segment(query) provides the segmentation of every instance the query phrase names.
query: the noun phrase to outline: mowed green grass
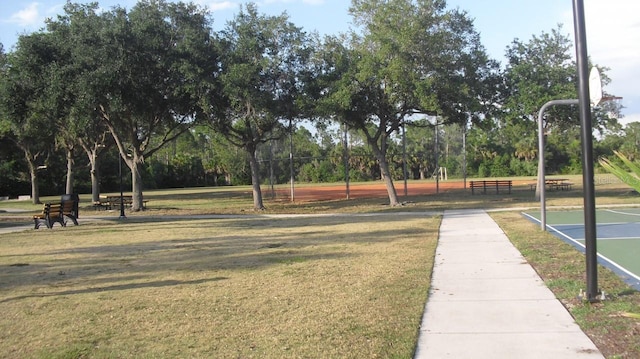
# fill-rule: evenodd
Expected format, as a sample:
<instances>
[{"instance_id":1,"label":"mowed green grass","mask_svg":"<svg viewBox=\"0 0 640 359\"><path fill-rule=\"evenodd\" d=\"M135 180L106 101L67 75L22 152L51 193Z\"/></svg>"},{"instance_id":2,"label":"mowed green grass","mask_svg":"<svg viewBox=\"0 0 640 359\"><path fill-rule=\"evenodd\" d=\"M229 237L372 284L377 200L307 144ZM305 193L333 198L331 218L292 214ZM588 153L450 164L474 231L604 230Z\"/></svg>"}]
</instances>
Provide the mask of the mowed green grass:
<instances>
[{"instance_id":1,"label":"mowed green grass","mask_svg":"<svg viewBox=\"0 0 640 359\"><path fill-rule=\"evenodd\" d=\"M408 358L412 356L427 295L440 218L417 214L392 214L291 217L282 216L162 221L131 217L124 221L84 223L80 226L5 234L0 241L0 357L9 358L291 358Z\"/></svg>"}]
</instances>

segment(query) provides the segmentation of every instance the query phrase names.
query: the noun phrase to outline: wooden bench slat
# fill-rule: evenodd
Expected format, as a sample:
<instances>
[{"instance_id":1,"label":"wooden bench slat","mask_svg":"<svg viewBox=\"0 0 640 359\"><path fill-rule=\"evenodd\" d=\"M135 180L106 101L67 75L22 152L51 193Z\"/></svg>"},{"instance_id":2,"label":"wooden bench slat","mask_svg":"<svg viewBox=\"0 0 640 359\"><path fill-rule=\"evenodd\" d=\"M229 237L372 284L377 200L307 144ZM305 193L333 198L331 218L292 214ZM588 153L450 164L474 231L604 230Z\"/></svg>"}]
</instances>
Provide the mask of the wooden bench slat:
<instances>
[{"instance_id":1,"label":"wooden bench slat","mask_svg":"<svg viewBox=\"0 0 640 359\"><path fill-rule=\"evenodd\" d=\"M99 201L93 203L96 210L103 208L106 210L120 209L121 200L119 195L114 196L101 196ZM125 206L131 207L133 203L133 196L129 195L125 195L127 196L122 196L122 201ZM146 208L147 199L142 201L143 208Z\"/></svg>"},{"instance_id":2,"label":"wooden bench slat","mask_svg":"<svg viewBox=\"0 0 640 359\"><path fill-rule=\"evenodd\" d=\"M477 180L475 181L470 181L470 185L472 194L475 194L475 189L479 188L483 190L482 193L485 194L487 193L487 189L495 190L496 194L500 194L500 189L507 189L508 193L511 193L512 184L512 180Z\"/></svg>"}]
</instances>

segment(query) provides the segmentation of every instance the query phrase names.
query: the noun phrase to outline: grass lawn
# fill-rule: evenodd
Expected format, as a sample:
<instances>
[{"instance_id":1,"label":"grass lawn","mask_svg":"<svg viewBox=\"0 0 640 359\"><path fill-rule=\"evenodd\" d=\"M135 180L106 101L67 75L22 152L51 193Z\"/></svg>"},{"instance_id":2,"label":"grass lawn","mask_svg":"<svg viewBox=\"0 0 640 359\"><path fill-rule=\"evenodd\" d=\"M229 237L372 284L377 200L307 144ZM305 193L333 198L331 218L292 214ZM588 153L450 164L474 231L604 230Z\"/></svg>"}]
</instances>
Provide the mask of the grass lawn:
<instances>
[{"instance_id":1,"label":"grass lawn","mask_svg":"<svg viewBox=\"0 0 640 359\"><path fill-rule=\"evenodd\" d=\"M440 218L421 215L383 215L217 219L199 220L153 221L132 218L121 222L88 224L4 235L0 241L0 305L3 314L0 320L0 358L107 358L126 357L149 358L281 358L285 357L408 358L412 356L427 295Z\"/></svg>"}]
</instances>

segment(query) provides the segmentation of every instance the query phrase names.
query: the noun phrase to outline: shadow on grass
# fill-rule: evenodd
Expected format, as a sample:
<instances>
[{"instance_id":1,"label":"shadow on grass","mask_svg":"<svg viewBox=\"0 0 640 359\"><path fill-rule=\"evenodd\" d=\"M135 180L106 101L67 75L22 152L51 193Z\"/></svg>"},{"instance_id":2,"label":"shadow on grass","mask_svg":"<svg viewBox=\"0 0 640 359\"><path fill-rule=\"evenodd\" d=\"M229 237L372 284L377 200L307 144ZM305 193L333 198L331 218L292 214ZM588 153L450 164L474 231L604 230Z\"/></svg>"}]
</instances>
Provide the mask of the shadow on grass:
<instances>
[{"instance_id":1,"label":"shadow on grass","mask_svg":"<svg viewBox=\"0 0 640 359\"><path fill-rule=\"evenodd\" d=\"M281 218L206 219L193 220L185 218L167 222L139 219L111 224L86 225L57 231L30 232L25 241L34 243L46 240L46 245L24 249L22 254L0 254L0 260L5 263L0 274L0 289L9 291L34 285L63 286L83 286L83 289L47 293L46 296L108 291L147 287L193 284L198 282L174 280L143 282L160 272L193 273L225 272L219 279L226 279L237 270L254 271L273 266L336 259L347 259L359 255L354 246L400 241L405 237L427 235L427 230L419 226L408 226L398 229L397 224L415 216L356 215L352 216L332 216ZM89 238L99 243L102 236L112 242L119 238L125 238L122 243L86 245L70 242L71 238ZM360 230L350 232L334 233L335 226L346 224ZM35 294L10 298L3 301L44 295ZM137 235L144 235L151 239L136 240ZM385 223L395 226L387 230ZM224 228L225 234L219 233Z\"/></svg>"},{"instance_id":2,"label":"shadow on grass","mask_svg":"<svg viewBox=\"0 0 640 359\"><path fill-rule=\"evenodd\" d=\"M67 290L55 292L50 292L39 294L27 295L12 297L0 300L0 303L4 303L12 301L30 298L40 298L70 295L116 291L147 288L157 288L184 285L193 285L220 281L230 279L227 277L213 277L215 278L185 281L175 280L166 280L149 282L131 283L119 285L113 285L72 290Z\"/></svg>"}]
</instances>

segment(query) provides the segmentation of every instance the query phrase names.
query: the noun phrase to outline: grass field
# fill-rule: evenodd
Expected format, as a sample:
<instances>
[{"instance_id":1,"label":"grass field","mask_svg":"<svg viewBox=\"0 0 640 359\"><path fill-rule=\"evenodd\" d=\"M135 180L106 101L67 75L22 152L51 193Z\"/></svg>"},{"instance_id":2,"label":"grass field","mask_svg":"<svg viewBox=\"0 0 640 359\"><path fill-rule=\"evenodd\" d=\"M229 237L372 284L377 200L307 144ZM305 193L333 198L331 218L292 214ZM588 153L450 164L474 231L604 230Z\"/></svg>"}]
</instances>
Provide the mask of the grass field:
<instances>
[{"instance_id":1,"label":"grass field","mask_svg":"<svg viewBox=\"0 0 640 359\"><path fill-rule=\"evenodd\" d=\"M453 208L501 209L493 217L608 358L640 358L640 320L632 316L640 311L640 295L602 267L600 284L611 296L606 302L591 304L576 299L577 292L584 287L583 255L521 216L520 211L538 206L525 178L519 180L511 195L472 195L466 190L444 191L436 195L405 196L403 207L389 207L383 197L290 202L265 196L267 211L253 212L249 187L182 189L144 192L150 209L139 213L127 213L128 220L117 220L119 211L95 212L87 205L81 209L80 226L2 234L0 240L0 357L53 358L181 357L258 358L305 357L314 358L412 358L420 320L427 297L441 211ZM640 197L608 177L596 179L597 205L640 205ZM29 216L42 208L25 202L0 202L0 228L30 223ZM580 178L572 178L575 190L547 192L548 207L579 207L582 203ZM4 209L23 209L26 213L10 213ZM81 195L82 203L90 203L87 195ZM233 216L212 218L216 214Z\"/></svg>"},{"instance_id":2,"label":"grass field","mask_svg":"<svg viewBox=\"0 0 640 359\"><path fill-rule=\"evenodd\" d=\"M328 216L164 221L159 222L131 219L123 223L90 224L62 229L31 231L3 236L0 242L0 289L0 305L3 315L0 321L0 358L127 358L281 358L285 357L344 358L410 358L413 352L422 311L426 300L440 217L375 215L340 217Z\"/></svg>"}]
</instances>

